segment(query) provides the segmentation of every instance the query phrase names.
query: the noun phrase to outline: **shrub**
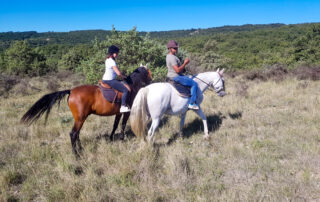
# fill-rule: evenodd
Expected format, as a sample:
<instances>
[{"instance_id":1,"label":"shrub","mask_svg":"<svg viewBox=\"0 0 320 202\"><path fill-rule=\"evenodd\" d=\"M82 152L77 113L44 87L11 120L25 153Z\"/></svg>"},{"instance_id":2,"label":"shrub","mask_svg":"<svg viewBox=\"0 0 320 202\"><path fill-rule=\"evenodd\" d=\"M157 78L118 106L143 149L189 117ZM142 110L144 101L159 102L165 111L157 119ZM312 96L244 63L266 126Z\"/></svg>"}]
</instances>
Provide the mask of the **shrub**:
<instances>
[{"instance_id":1,"label":"shrub","mask_svg":"<svg viewBox=\"0 0 320 202\"><path fill-rule=\"evenodd\" d=\"M129 31L125 32L117 32L113 27L112 35L105 40L100 42L96 40L93 43L93 50L94 54L89 59L81 61L81 65L77 69L85 74L87 83L96 83L102 76L104 72L104 64L107 54L109 46L114 45L118 46L120 49L120 53L117 59L117 65L119 66L120 70L128 74L138 67L140 63L144 64L148 63L151 70L153 74L154 78L158 79L162 78L164 74L165 60L165 47L158 42L152 39L148 36L139 36L135 28Z\"/></svg>"},{"instance_id":2,"label":"shrub","mask_svg":"<svg viewBox=\"0 0 320 202\"><path fill-rule=\"evenodd\" d=\"M31 48L26 41L14 41L11 45L5 52L5 57L6 67L5 71L10 74L20 75L24 75L27 74L31 76L34 76L43 75L48 72L48 69L46 63L46 58L42 55L31 49Z\"/></svg>"},{"instance_id":3,"label":"shrub","mask_svg":"<svg viewBox=\"0 0 320 202\"><path fill-rule=\"evenodd\" d=\"M314 80L312 81L320 80L320 67L314 67L304 66L300 66L293 70L292 69L292 74L298 78L300 80Z\"/></svg>"}]
</instances>

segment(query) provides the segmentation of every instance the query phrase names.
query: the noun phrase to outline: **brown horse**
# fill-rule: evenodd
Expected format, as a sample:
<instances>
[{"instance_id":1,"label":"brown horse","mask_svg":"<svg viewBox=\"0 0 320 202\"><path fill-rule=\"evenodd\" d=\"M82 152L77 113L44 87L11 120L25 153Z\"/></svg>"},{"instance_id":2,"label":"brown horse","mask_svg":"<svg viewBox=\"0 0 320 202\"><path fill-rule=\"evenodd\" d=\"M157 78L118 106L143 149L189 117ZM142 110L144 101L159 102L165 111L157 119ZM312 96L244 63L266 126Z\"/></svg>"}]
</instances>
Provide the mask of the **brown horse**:
<instances>
[{"instance_id":1,"label":"brown horse","mask_svg":"<svg viewBox=\"0 0 320 202\"><path fill-rule=\"evenodd\" d=\"M25 113L21 119L22 123L32 124L35 121L40 118L43 113L46 112L45 120L47 121L47 118L53 105L57 102L60 104L61 99L68 94L68 104L74 119L74 125L70 133L71 143L73 151L78 157L78 148L81 152L82 148L80 141L79 134L81 129L86 119L90 114L94 114L102 116L109 116L116 115L110 139L112 139L117 128L122 115L120 112L120 103L113 103L106 100L103 96L98 86L94 85L82 85L69 90L59 91L45 95L41 98ZM128 103L131 107L135 96L140 88L149 84L152 79L150 70L145 67L141 66L129 75L126 80L131 89L131 93L129 94ZM121 137L123 140L125 126L130 114L129 112L124 114L122 122ZM121 97L123 93L119 93Z\"/></svg>"}]
</instances>

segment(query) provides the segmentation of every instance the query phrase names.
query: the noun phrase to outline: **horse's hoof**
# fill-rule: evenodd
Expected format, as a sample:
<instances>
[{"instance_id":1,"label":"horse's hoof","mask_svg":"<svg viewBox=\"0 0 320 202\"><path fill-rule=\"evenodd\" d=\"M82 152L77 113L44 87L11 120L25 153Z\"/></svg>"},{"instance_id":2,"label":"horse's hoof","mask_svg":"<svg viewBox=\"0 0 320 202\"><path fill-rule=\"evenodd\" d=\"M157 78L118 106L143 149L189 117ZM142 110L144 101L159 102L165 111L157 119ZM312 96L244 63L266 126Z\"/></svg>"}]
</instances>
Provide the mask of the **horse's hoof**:
<instances>
[{"instance_id":1,"label":"horse's hoof","mask_svg":"<svg viewBox=\"0 0 320 202\"><path fill-rule=\"evenodd\" d=\"M204 140L210 140L210 136L209 135L205 135L204 138Z\"/></svg>"},{"instance_id":2,"label":"horse's hoof","mask_svg":"<svg viewBox=\"0 0 320 202\"><path fill-rule=\"evenodd\" d=\"M119 139L123 141L125 139L125 135L123 134L121 134L119 138Z\"/></svg>"}]
</instances>

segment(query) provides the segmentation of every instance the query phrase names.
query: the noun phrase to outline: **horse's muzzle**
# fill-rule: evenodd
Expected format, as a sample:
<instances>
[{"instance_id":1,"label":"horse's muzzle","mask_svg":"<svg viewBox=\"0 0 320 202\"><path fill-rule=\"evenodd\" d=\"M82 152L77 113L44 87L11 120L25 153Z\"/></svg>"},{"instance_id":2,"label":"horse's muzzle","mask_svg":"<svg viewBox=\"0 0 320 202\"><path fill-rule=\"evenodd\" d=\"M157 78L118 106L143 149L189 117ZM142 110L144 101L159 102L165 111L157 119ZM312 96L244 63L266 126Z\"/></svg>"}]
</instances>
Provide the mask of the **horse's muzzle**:
<instances>
[{"instance_id":1,"label":"horse's muzzle","mask_svg":"<svg viewBox=\"0 0 320 202\"><path fill-rule=\"evenodd\" d=\"M226 95L225 91L221 90L223 91L219 91L218 94L218 96L223 97Z\"/></svg>"}]
</instances>

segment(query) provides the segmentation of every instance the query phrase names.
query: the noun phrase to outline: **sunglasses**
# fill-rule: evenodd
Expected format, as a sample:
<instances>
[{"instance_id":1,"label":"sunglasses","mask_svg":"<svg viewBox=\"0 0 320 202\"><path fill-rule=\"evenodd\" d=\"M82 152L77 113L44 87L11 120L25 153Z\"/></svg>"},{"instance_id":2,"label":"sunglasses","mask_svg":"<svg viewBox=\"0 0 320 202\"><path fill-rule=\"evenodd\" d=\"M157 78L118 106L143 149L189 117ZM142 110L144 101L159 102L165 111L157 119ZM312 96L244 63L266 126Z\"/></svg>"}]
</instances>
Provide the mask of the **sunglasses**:
<instances>
[{"instance_id":1,"label":"sunglasses","mask_svg":"<svg viewBox=\"0 0 320 202\"><path fill-rule=\"evenodd\" d=\"M174 48L171 49L177 50L179 48L176 47Z\"/></svg>"}]
</instances>

